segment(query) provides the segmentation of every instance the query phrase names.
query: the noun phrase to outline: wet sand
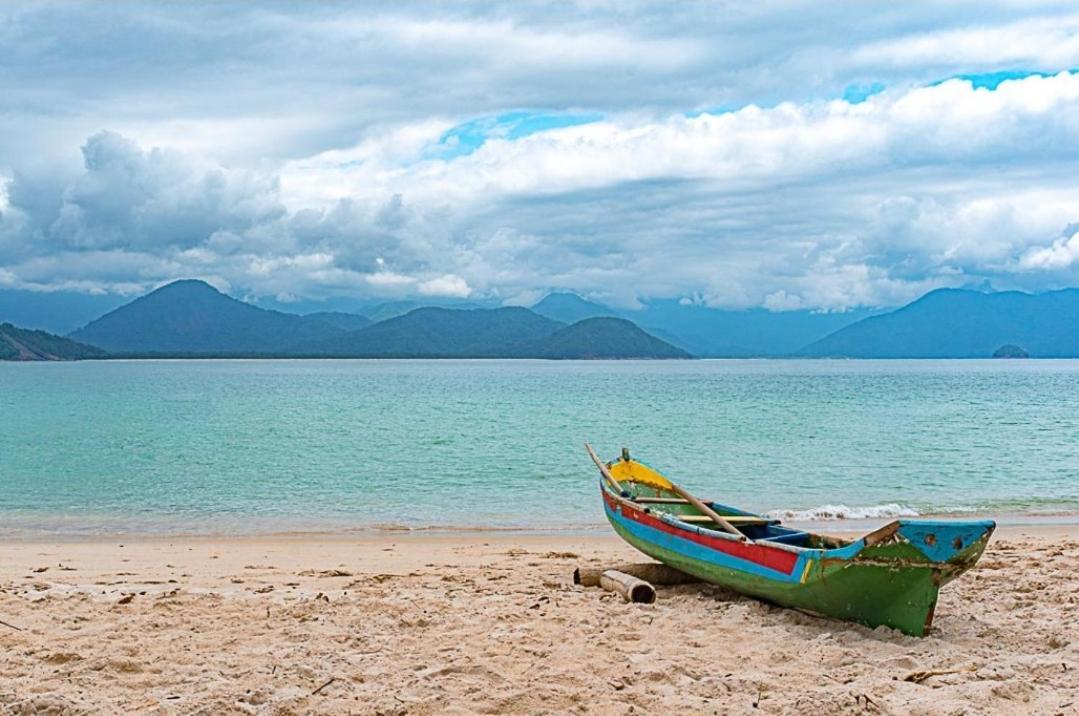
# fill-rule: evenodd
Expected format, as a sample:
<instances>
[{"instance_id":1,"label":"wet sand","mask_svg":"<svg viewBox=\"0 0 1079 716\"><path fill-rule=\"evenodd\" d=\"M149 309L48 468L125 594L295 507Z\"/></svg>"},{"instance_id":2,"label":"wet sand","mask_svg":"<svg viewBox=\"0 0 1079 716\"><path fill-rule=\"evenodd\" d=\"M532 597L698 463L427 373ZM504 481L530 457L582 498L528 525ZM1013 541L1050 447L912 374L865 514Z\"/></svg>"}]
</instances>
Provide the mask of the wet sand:
<instances>
[{"instance_id":1,"label":"wet sand","mask_svg":"<svg viewBox=\"0 0 1079 716\"><path fill-rule=\"evenodd\" d=\"M1079 713L1079 537L1074 526L1037 525L1003 529L974 570L942 590L932 634L919 640L884 628L874 630L766 605L705 584L661 588L655 605L629 605L607 592L572 585L573 567L645 559L615 537L478 533L462 535L268 536L245 538L125 538L54 542L33 539L0 543L0 713L341 714L589 713L632 714L671 712L779 714L834 713L956 714Z\"/></svg>"}]
</instances>

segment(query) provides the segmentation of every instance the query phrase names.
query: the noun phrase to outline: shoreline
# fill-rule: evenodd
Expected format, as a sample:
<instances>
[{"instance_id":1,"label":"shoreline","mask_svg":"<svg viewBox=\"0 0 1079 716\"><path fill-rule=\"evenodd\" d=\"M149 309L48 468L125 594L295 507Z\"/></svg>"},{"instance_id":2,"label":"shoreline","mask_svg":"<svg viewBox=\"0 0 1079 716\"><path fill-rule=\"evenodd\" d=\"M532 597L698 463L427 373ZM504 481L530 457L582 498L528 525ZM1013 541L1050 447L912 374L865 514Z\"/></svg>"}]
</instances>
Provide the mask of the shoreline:
<instances>
[{"instance_id":1,"label":"shoreline","mask_svg":"<svg viewBox=\"0 0 1079 716\"><path fill-rule=\"evenodd\" d=\"M126 540L166 540L205 539L234 540L310 538L315 539L372 540L429 536L445 539L473 536L489 536L495 539L512 537L587 538L613 534L607 522L554 526L485 526L437 525L414 527L381 524L344 526L331 520L324 525L308 524L290 529L252 529L187 531L174 529L146 530L135 529L69 530L35 529L0 535L0 544L27 542L84 542ZM996 534L1011 534L1025 530L1041 534L1057 534L1069 536L1079 534L1079 512L1026 513L952 512L907 516L813 520L783 519L782 524L807 531L849 537L870 532L895 520L934 520L957 521L991 519L997 522Z\"/></svg>"},{"instance_id":2,"label":"shoreline","mask_svg":"<svg viewBox=\"0 0 1079 716\"><path fill-rule=\"evenodd\" d=\"M20 547L47 546L72 548L153 545L260 545L275 546L323 544L369 546L399 543L409 545L491 545L544 544L573 545L590 544L609 547L623 545L632 550L608 525L589 530L490 529L390 531L367 530L341 531L284 531L269 533L117 533L86 535L64 535L0 536L0 545L8 559L20 551ZM1079 539L1079 522L1031 522L1020 524L998 524L990 541L1026 539L1047 541ZM847 538L869 532L891 521L886 520L855 531L822 528L820 523L814 526L816 533ZM804 523L787 523L804 529ZM644 555L638 554L641 560L648 560Z\"/></svg>"},{"instance_id":3,"label":"shoreline","mask_svg":"<svg viewBox=\"0 0 1079 716\"><path fill-rule=\"evenodd\" d=\"M605 525L601 528L585 531L523 530L419 530L410 532L400 531L285 531L270 533L184 533L154 534L118 533L94 535L60 535L0 536L0 546L8 559L20 551L20 546L93 547L156 545L270 545L353 544L359 546L391 544L424 545L493 545L542 544L573 545L590 544L608 547L624 545L644 560L650 559L638 553ZM1079 523L1046 523L998 525L990 541L1025 539L1049 541L1079 539ZM855 533L846 530L821 529L817 526L816 533L849 538ZM889 520L869 527L866 532L886 524Z\"/></svg>"}]
</instances>

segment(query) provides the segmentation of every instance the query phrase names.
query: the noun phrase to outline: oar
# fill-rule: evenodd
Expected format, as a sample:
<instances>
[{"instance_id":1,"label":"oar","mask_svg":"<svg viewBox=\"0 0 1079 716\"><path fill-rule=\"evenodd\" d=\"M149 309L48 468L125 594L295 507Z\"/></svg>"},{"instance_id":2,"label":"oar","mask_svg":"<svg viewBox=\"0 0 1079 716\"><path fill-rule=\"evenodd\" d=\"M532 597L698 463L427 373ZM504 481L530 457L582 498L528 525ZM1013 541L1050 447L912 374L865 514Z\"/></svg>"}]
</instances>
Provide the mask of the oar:
<instances>
[{"instance_id":1,"label":"oar","mask_svg":"<svg viewBox=\"0 0 1079 716\"><path fill-rule=\"evenodd\" d=\"M674 491L704 514L710 518L726 531L738 537L743 541L749 541L747 537L739 531L729 522L700 500L668 479L669 483ZM599 458L590 444L586 442L585 446L588 453L604 477L614 488L617 494L622 494L622 488L611 474L608 468Z\"/></svg>"},{"instance_id":2,"label":"oar","mask_svg":"<svg viewBox=\"0 0 1079 716\"><path fill-rule=\"evenodd\" d=\"M692 505L719 525L726 531L735 535L742 541L749 541L748 537L738 530L728 521L699 499L676 484L671 482L668 477L668 481L675 492L685 499Z\"/></svg>"}]
</instances>

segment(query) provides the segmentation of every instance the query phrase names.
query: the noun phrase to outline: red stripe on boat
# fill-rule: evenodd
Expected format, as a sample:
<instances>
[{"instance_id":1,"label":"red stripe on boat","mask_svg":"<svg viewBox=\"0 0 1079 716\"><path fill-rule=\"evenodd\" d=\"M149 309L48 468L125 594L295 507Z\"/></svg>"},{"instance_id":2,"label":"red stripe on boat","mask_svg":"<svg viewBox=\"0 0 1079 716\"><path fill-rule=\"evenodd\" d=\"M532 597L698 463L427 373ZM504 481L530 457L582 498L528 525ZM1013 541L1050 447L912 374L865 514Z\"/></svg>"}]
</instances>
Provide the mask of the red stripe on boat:
<instances>
[{"instance_id":1,"label":"red stripe on boat","mask_svg":"<svg viewBox=\"0 0 1079 716\"><path fill-rule=\"evenodd\" d=\"M788 551L705 535L689 529L684 529L671 525L640 509L626 505L616 500L606 490L602 490L604 500L611 509L620 513L627 519L707 547L731 556L790 575L798 559L798 555Z\"/></svg>"}]
</instances>

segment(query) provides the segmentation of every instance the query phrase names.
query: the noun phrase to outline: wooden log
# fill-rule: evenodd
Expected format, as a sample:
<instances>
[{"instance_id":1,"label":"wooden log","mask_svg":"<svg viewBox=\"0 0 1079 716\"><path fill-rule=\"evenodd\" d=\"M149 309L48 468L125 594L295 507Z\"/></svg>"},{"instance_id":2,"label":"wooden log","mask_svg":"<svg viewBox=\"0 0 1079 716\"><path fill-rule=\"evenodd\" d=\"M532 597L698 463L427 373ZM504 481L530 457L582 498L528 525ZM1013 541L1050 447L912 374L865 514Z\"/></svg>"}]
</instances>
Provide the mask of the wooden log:
<instances>
[{"instance_id":1,"label":"wooden log","mask_svg":"<svg viewBox=\"0 0 1079 716\"><path fill-rule=\"evenodd\" d=\"M652 585L631 575L615 570L607 570L600 576L600 585L603 589L620 594L626 602L649 604L654 603L656 598L655 590Z\"/></svg>"},{"instance_id":2,"label":"wooden log","mask_svg":"<svg viewBox=\"0 0 1079 716\"><path fill-rule=\"evenodd\" d=\"M602 574L610 569L618 571L659 586L670 586L694 583L700 583L700 579L662 563L654 562L645 563L626 563L600 568L578 567L574 570L573 579L574 583L587 587L599 586Z\"/></svg>"}]
</instances>

